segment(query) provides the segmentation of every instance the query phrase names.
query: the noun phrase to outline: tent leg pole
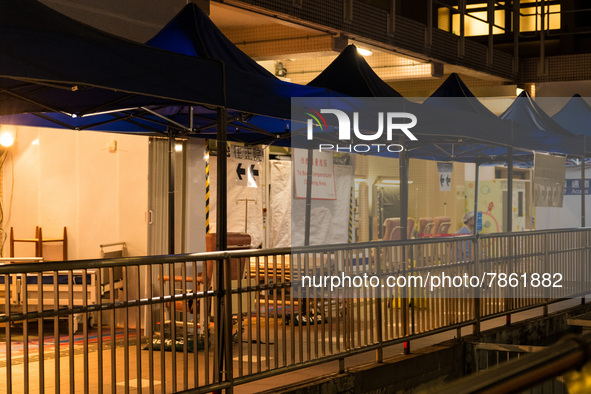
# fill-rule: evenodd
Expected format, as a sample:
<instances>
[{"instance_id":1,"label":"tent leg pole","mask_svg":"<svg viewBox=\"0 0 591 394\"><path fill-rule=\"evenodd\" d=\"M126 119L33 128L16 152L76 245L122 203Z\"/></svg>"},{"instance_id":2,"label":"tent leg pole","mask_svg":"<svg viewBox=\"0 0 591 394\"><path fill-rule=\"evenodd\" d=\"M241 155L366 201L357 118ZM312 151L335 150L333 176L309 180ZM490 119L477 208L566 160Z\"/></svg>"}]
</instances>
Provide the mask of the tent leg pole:
<instances>
[{"instance_id":1,"label":"tent leg pole","mask_svg":"<svg viewBox=\"0 0 591 394\"><path fill-rule=\"evenodd\" d=\"M227 131L226 110L223 108L218 108L217 113L217 174L216 229L216 250L222 251L227 249L227 158L226 154L227 146ZM225 260L219 259L215 261L216 266L214 271L216 278L215 285L220 295L215 298L216 302L216 308L214 318L216 321L215 337L218 354L217 364L214 372L217 376L218 382L224 382L224 367L225 343L224 338L225 326L231 322L225 322L224 289L225 291L224 274L223 264ZM232 360L227 363L225 368L231 368Z\"/></svg>"}]
</instances>

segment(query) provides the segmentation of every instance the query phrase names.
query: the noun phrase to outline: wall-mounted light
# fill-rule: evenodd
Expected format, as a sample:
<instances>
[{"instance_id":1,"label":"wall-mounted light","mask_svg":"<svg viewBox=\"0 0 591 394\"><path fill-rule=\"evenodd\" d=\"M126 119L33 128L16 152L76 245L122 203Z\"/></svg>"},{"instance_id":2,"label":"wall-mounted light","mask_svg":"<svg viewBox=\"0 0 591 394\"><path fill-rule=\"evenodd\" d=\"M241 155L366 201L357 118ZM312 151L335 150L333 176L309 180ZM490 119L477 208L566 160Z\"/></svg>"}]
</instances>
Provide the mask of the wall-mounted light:
<instances>
[{"instance_id":1,"label":"wall-mounted light","mask_svg":"<svg viewBox=\"0 0 591 394\"><path fill-rule=\"evenodd\" d=\"M16 129L12 126L11 126L4 125L0 127L0 145L4 147L9 147L13 145L15 140Z\"/></svg>"}]
</instances>

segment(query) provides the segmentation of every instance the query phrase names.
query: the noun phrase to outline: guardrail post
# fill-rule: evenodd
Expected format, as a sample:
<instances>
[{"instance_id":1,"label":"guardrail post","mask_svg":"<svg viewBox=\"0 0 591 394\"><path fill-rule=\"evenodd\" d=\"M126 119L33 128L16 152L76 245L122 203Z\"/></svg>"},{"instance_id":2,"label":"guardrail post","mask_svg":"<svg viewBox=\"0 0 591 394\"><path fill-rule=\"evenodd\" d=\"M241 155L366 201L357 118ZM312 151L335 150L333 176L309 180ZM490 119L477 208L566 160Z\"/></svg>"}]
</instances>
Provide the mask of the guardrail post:
<instances>
[{"instance_id":1,"label":"guardrail post","mask_svg":"<svg viewBox=\"0 0 591 394\"><path fill-rule=\"evenodd\" d=\"M481 297L480 290L477 286L474 289L474 297L473 301L474 311L473 310L475 322L473 328L473 335L480 335L480 324L481 326L480 317L480 305ZM480 263L480 251L479 238L475 237L473 241L474 261L474 269L473 271L476 276L480 277Z\"/></svg>"},{"instance_id":2,"label":"guardrail post","mask_svg":"<svg viewBox=\"0 0 591 394\"><path fill-rule=\"evenodd\" d=\"M225 381L233 381L233 346L231 337L232 335L232 304L231 271L231 266L232 262L230 258L224 258L224 284L223 293L225 308L225 315L223 327L224 331L225 353ZM233 389L231 385L226 391L226 393L232 393ZM240 268L240 262L238 262L239 266Z\"/></svg>"},{"instance_id":3,"label":"guardrail post","mask_svg":"<svg viewBox=\"0 0 591 394\"><path fill-rule=\"evenodd\" d=\"M546 233L543 235L544 239L544 265L543 263L544 268L543 273L548 272L549 258L549 233ZM548 288L544 288L544 303L545 303L543 311L544 316L545 318L548 314L548 299L549 301L548 293L549 289Z\"/></svg>"},{"instance_id":4,"label":"guardrail post","mask_svg":"<svg viewBox=\"0 0 591 394\"><path fill-rule=\"evenodd\" d=\"M400 214L401 239L403 241L407 241L408 202L408 174L409 158L404 150L400 152L399 161L400 193L401 216ZM404 287L403 292L404 296L401 300L401 310L402 316L401 320L402 328L402 336L408 336L408 316L409 312L408 303L408 289ZM407 276L407 253L406 244L401 246L402 252L401 260L402 266L402 275ZM405 341L404 354L410 354L410 347L408 342ZM410 263L412 266L412 259Z\"/></svg>"},{"instance_id":5,"label":"guardrail post","mask_svg":"<svg viewBox=\"0 0 591 394\"><path fill-rule=\"evenodd\" d=\"M383 331L382 298L383 294L381 289L379 286L377 290L376 309L376 339L379 346L376 350L376 362L381 363L383 362L383 349L382 345L383 341ZM377 248L376 259L376 275L381 279L381 257L380 248Z\"/></svg>"},{"instance_id":6,"label":"guardrail post","mask_svg":"<svg viewBox=\"0 0 591 394\"><path fill-rule=\"evenodd\" d=\"M478 209L479 187L479 174L480 164L476 163L475 167L474 194L474 223L473 236L474 234L473 246L474 256L473 254L474 264L474 274L478 277L480 277L480 241L478 237ZM474 315L475 323L473 329L473 335L480 335L480 302L482 294L480 294L480 289L476 286L474 289Z\"/></svg>"}]
</instances>

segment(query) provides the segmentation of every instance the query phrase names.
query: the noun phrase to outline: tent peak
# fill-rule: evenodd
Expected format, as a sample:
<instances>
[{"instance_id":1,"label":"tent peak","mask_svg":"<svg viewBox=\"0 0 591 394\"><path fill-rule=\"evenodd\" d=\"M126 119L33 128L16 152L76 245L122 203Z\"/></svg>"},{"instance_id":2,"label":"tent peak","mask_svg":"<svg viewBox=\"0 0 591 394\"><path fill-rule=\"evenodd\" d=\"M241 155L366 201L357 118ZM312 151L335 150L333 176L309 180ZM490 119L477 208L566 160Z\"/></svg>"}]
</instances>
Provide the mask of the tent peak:
<instances>
[{"instance_id":1,"label":"tent peak","mask_svg":"<svg viewBox=\"0 0 591 394\"><path fill-rule=\"evenodd\" d=\"M311 86L327 88L354 97L402 97L402 95L395 90L379 77L359 52L354 44L350 44L338 55L336 59L307 85Z\"/></svg>"},{"instance_id":2,"label":"tent peak","mask_svg":"<svg viewBox=\"0 0 591 394\"><path fill-rule=\"evenodd\" d=\"M194 3L188 3L157 33L145 44L150 46L195 57L218 60L233 68L252 74L269 78L276 79L274 75L261 66L249 56L232 43L219 29L204 11Z\"/></svg>"}]
</instances>

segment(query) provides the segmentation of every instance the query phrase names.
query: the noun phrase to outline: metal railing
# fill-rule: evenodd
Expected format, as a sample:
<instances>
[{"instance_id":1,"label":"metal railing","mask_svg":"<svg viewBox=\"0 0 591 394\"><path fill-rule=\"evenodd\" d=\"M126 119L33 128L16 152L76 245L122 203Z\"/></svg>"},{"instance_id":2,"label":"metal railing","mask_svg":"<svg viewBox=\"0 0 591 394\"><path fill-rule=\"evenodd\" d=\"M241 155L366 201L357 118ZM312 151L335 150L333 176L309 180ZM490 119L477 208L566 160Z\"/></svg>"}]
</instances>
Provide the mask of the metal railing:
<instances>
[{"instance_id":1,"label":"metal railing","mask_svg":"<svg viewBox=\"0 0 591 394\"><path fill-rule=\"evenodd\" d=\"M440 392L445 394L482 393L515 393L524 391L539 392L566 393L568 391L564 383L556 380L556 378L567 372L580 369L590 361L591 349L591 335L581 336L567 335L556 344L552 346L503 363L491 368L458 380L441 388ZM584 384L580 390L584 390Z\"/></svg>"},{"instance_id":2,"label":"metal railing","mask_svg":"<svg viewBox=\"0 0 591 394\"><path fill-rule=\"evenodd\" d=\"M586 294L586 290L565 281L560 291L542 286L544 290L527 294L519 282L524 274L560 272L591 284L591 272L588 268L591 229L573 229L445 238L436 238L267 250L256 250L76 261L0 265L0 295L4 300L4 309L0 311L0 336L4 334L5 349L0 349L0 381L5 382L8 392L27 392L37 386L40 392L160 392L205 392L222 389L317 364L338 360L340 370L344 368L344 358L375 349L377 362L382 360L384 347L412 340L452 329L471 326L478 332L482 321ZM431 284L408 286L387 281L393 278L413 278L453 277L482 278L484 274L506 274L507 286L450 286L432 291ZM313 279L337 278L351 277L351 285L333 287L309 285ZM365 276L370 283L356 286L355 281ZM216 288L217 276L223 273L222 288ZM511 279L518 279L518 286L509 285Z\"/></svg>"}]
</instances>

